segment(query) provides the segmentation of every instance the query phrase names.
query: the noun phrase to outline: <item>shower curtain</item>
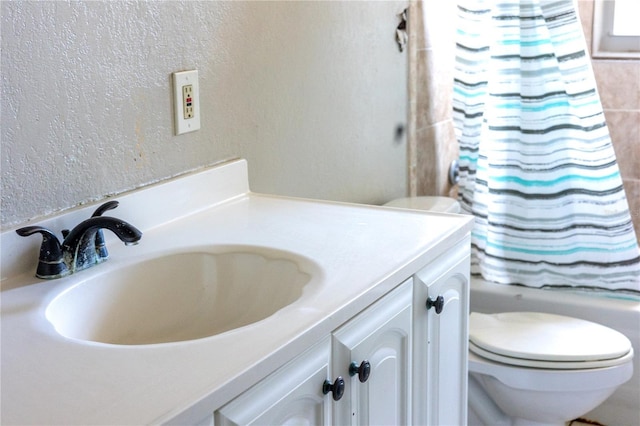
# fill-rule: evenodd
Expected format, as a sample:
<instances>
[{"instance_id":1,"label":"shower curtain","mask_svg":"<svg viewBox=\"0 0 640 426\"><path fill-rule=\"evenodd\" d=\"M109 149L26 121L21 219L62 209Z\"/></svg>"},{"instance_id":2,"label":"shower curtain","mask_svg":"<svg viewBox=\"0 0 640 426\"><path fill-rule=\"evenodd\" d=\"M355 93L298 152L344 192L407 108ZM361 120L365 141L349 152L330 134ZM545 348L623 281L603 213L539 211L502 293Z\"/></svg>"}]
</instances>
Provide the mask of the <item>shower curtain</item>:
<instances>
[{"instance_id":1,"label":"shower curtain","mask_svg":"<svg viewBox=\"0 0 640 426\"><path fill-rule=\"evenodd\" d=\"M459 0L454 85L453 118L460 149L459 199L464 210L476 217L472 234L472 272L494 282L539 287L578 287L640 292L640 254L626 198L591 67L581 26L572 0Z\"/></svg>"}]
</instances>

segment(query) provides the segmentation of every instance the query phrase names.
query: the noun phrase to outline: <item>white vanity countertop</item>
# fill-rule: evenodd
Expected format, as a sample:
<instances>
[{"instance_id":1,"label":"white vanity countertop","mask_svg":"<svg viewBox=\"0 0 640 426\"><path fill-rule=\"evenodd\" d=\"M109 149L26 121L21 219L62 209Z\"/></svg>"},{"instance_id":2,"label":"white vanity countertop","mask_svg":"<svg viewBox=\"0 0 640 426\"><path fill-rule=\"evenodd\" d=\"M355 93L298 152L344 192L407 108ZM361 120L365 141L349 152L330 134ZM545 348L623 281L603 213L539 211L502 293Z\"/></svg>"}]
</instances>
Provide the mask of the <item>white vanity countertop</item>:
<instances>
[{"instance_id":1,"label":"white vanity countertop","mask_svg":"<svg viewBox=\"0 0 640 426\"><path fill-rule=\"evenodd\" d=\"M472 220L464 216L427 213L407 210L271 196L249 192L246 161L239 160L117 197L120 207L109 214L127 221L144 231L139 245L126 247L105 231L111 259L106 263L62 279L49 281L33 278L40 238L18 238L13 230L2 233L1 354L1 424L186 424L199 421L314 343L412 275L439 254L469 234ZM130 346L80 342L60 336L45 317L46 304L62 291L98 274L132 261L191 246L226 245L230 244L266 246L303 255L317 264L321 271L308 285L315 290L265 320L219 335L187 342ZM88 217L96 206L90 206L38 223L57 231Z\"/></svg>"}]
</instances>

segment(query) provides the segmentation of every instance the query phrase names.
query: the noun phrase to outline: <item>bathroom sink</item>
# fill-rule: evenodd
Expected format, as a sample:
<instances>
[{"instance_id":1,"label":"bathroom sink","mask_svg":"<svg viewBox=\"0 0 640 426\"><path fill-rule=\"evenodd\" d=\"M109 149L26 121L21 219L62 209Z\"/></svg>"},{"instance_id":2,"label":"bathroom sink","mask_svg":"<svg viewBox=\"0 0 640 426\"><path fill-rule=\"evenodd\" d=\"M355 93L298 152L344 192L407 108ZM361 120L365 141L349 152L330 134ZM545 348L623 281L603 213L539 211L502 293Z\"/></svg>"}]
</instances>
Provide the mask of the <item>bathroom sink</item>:
<instances>
[{"instance_id":1,"label":"bathroom sink","mask_svg":"<svg viewBox=\"0 0 640 426\"><path fill-rule=\"evenodd\" d=\"M267 318L300 298L306 285L310 282L314 268L312 262L287 252L256 247L243 247L211 248L210 249L169 254L149 259L113 270L91 278L70 288L53 299L46 309L46 317L60 335L73 339L121 345L139 345L186 341L212 336L252 324Z\"/></svg>"}]
</instances>

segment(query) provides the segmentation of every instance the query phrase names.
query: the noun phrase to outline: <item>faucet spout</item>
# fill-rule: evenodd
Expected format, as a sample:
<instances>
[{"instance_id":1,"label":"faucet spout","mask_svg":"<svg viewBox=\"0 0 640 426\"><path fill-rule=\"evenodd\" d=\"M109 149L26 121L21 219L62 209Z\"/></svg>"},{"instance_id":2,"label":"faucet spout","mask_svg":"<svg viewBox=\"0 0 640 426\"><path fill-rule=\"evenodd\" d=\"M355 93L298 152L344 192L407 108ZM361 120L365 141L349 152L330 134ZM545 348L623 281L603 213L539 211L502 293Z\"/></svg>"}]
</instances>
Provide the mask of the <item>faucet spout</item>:
<instances>
[{"instance_id":1,"label":"faucet spout","mask_svg":"<svg viewBox=\"0 0 640 426\"><path fill-rule=\"evenodd\" d=\"M60 278L95 265L104 261L108 258L108 252L105 246L101 229L107 229L111 231L126 245L136 245L142 236L142 232L132 225L120 219L101 215L106 211L117 207L118 201L110 201L99 207L94 213L92 217L80 223L70 231L66 230L61 231L64 239L61 244L60 241L51 230L40 226L29 226L15 230L18 235L25 237L38 233L42 235L42 241L36 274L37 278L50 279Z\"/></svg>"},{"instance_id":2,"label":"faucet spout","mask_svg":"<svg viewBox=\"0 0 640 426\"><path fill-rule=\"evenodd\" d=\"M107 259L98 255L95 248L95 243L96 235L100 229L107 229L111 231L123 242L127 245L135 244L142 238L142 232L130 224L120 219L107 216L94 216L82 222L70 231L62 243L62 247L65 258L65 263L69 264L71 270L75 272L90 267Z\"/></svg>"}]
</instances>

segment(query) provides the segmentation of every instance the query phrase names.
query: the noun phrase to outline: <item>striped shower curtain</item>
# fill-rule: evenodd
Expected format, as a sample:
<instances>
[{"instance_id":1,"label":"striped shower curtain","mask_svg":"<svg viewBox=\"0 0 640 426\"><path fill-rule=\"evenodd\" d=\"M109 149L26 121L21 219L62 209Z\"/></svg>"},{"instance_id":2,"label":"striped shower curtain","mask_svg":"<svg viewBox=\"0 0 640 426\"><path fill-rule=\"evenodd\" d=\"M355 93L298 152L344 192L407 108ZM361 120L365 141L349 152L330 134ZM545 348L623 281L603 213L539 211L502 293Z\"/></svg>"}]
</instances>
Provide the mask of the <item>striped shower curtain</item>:
<instances>
[{"instance_id":1,"label":"striped shower curtain","mask_svg":"<svg viewBox=\"0 0 640 426\"><path fill-rule=\"evenodd\" d=\"M640 255L622 182L595 83L580 23L572 0L459 0L453 108L454 125L460 148L459 199L465 211L475 215L476 221L472 236L472 272L494 282L539 287L565 286L640 292Z\"/></svg>"}]
</instances>

